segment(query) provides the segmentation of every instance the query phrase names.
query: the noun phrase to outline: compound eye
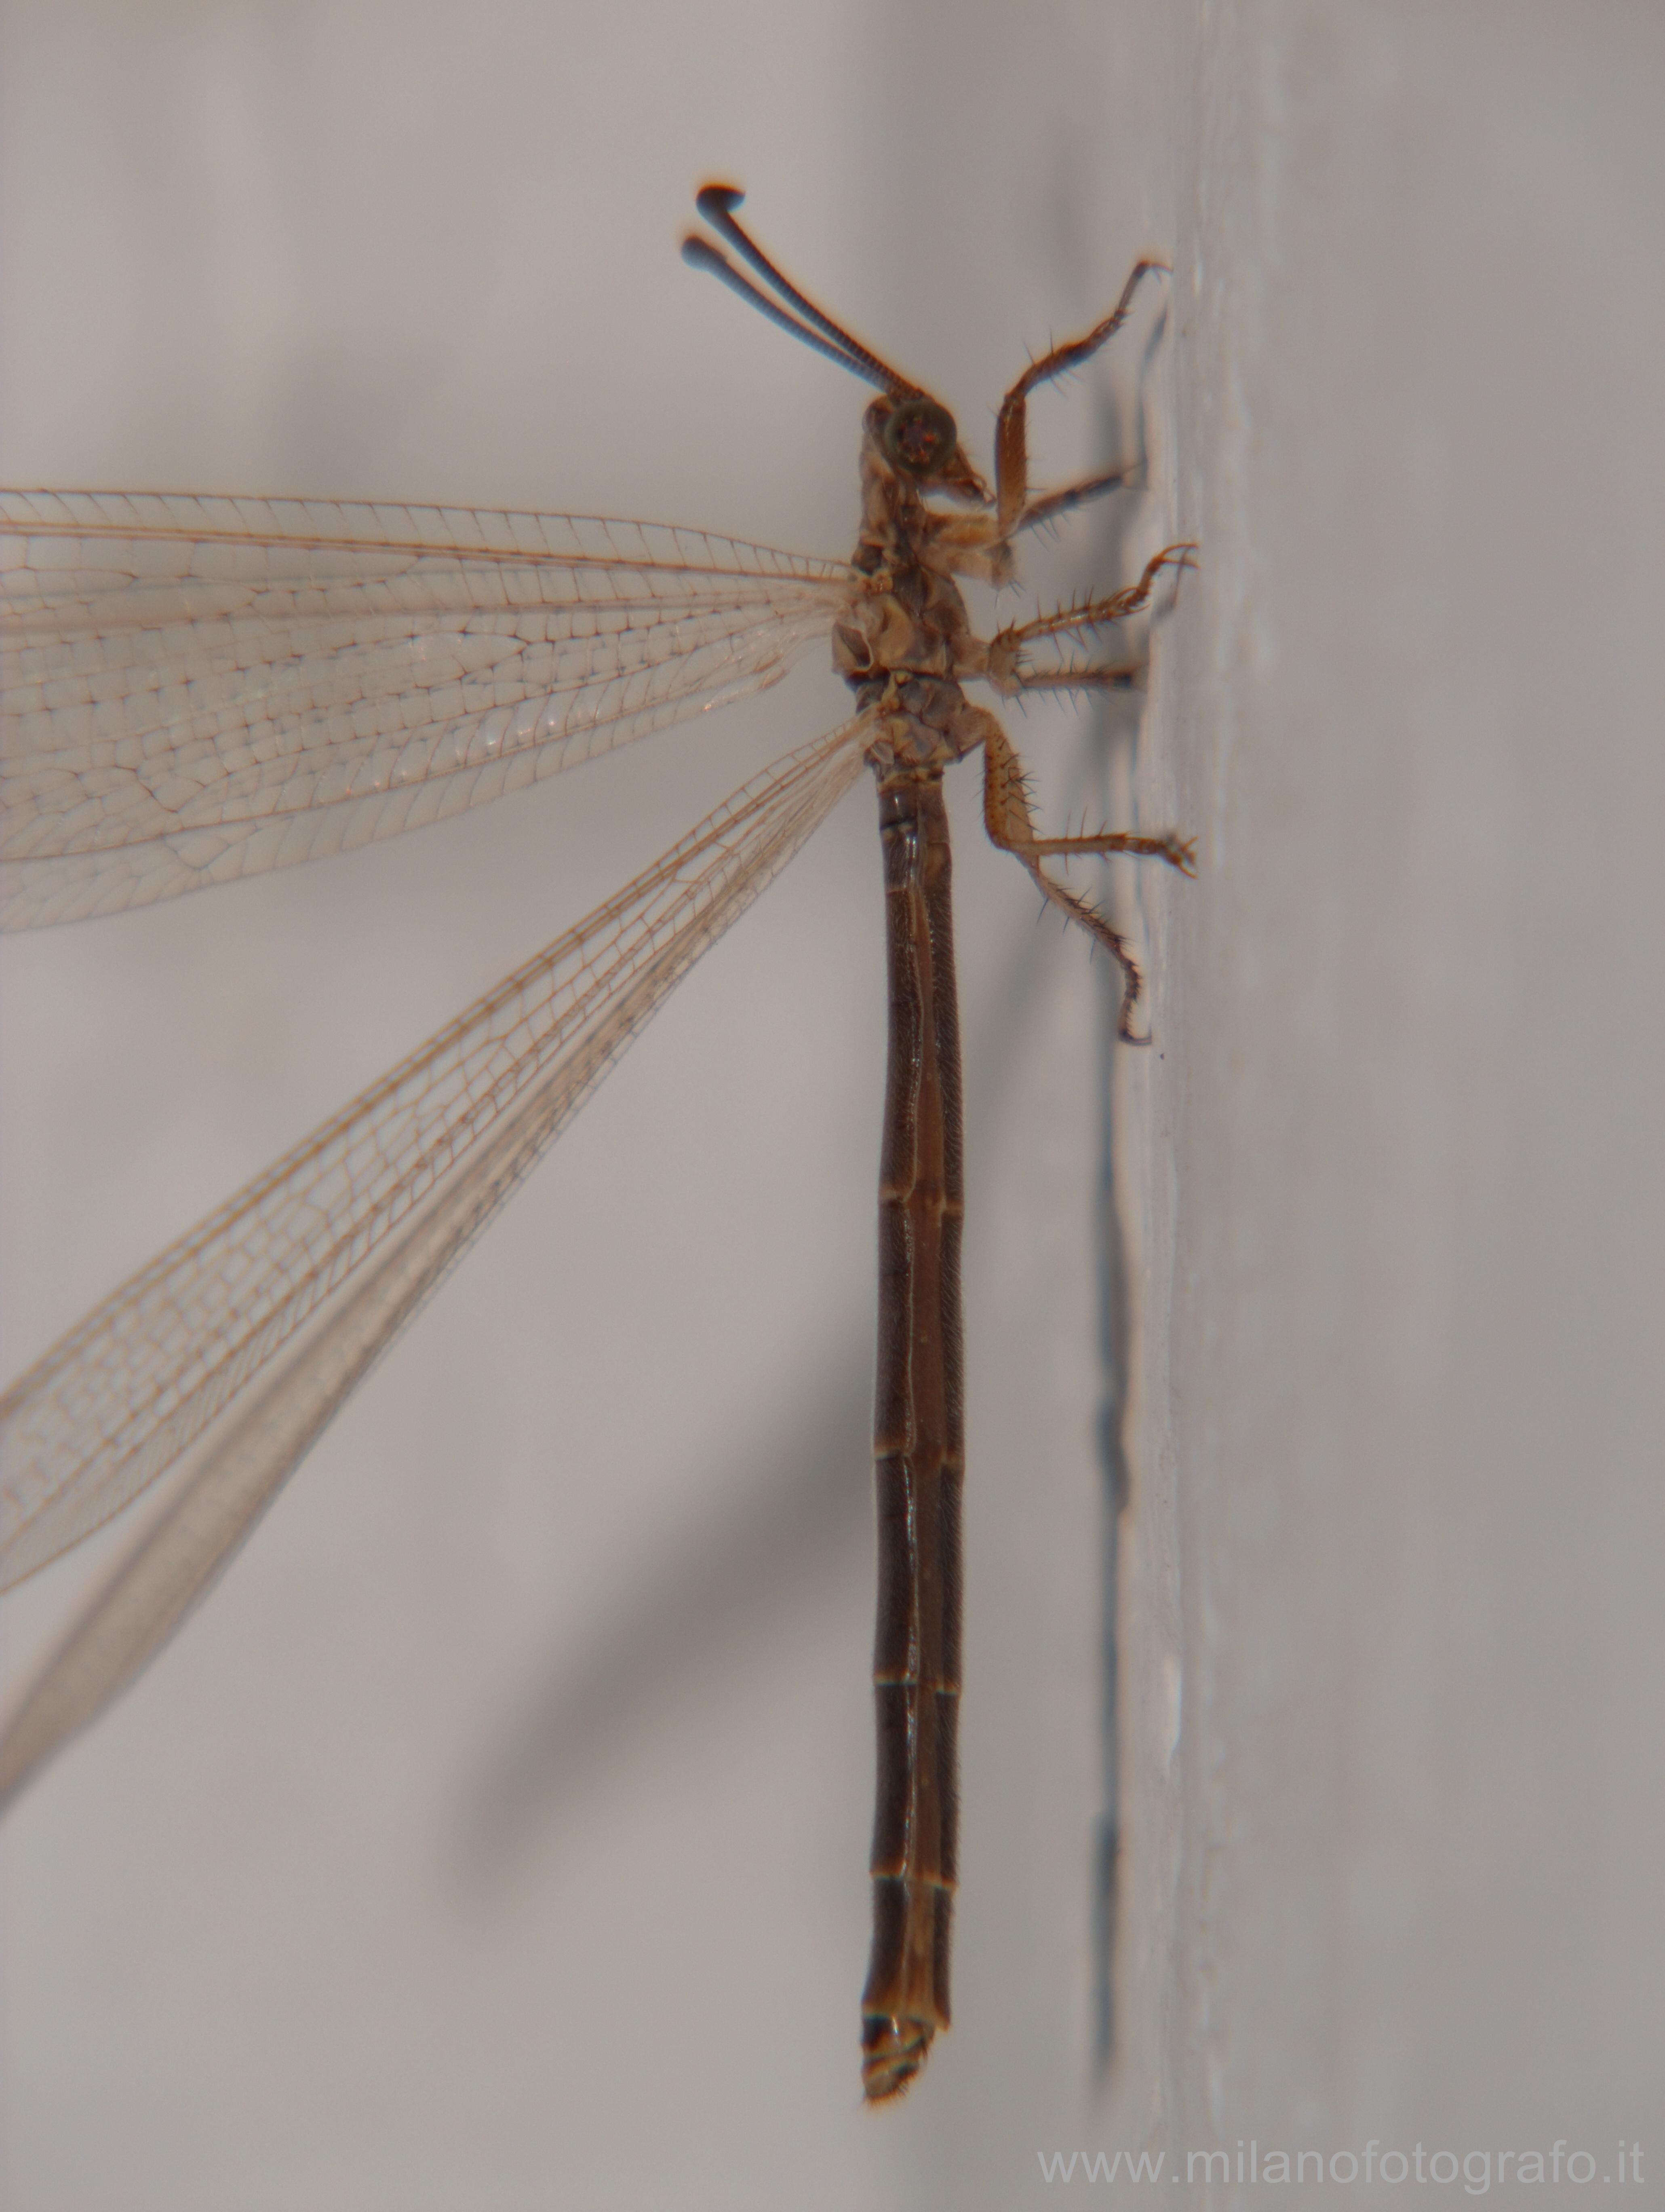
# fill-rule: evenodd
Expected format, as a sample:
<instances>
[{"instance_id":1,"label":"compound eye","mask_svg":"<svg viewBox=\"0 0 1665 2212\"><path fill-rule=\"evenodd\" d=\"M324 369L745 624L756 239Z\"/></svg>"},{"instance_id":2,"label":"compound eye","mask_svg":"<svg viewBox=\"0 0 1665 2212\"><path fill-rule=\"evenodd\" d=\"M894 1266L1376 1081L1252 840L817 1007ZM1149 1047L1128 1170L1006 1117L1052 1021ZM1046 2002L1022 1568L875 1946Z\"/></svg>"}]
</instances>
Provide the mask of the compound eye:
<instances>
[{"instance_id":1,"label":"compound eye","mask_svg":"<svg viewBox=\"0 0 1665 2212\"><path fill-rule=\"evenodd\" d=\"M941 473L950 463L957 448L957 428L952 415L938 403L923 395L903 400L893 408L885 425L881 441L887 459L901 471L924 479Z\"/></svg>"}]
</instances>

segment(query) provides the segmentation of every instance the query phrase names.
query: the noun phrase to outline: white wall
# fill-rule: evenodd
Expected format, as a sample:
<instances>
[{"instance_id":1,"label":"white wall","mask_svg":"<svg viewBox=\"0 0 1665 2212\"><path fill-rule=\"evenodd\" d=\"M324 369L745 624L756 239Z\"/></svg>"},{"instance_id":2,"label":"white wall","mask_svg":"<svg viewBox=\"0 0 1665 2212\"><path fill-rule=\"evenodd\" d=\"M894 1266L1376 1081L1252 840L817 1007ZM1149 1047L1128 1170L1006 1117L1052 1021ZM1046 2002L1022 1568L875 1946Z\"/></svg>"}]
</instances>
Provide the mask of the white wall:
<instances>
[{"instance_id":1,"label":"white wall","mask_svg":"<svg viewBox=\"0 0 1665 2212\"><path fill-rule=\"evenodd\" d=\"M1199 23L1185 80L1195 136L1181 344L1180 520L1207 547L1203 621L1183 631L1181 812L1202 831L1204 896L1172 903L1165 1060L1128 1071L1148 1087L1142 1196L1145 1499L1127 1649L1145 1671L1147 1789L1169 1790L1181 1846L1172 1927L1165 2126L1173 2136L1467 2151L1584 2147L1617 2188L1619 2141L1652 2145L1657 2191L1665 1784L1661 1742L1665 1180L1656 1135L1665 1079L1662 703L1652 646L1665 553L1665 461L1657 365L1665 349L1665 21L1656 9L1247 9ZM1172 1777L1154 1766L1168 1667L1184 1680L1184 1731Z\"/></svg>"},{"instance_id":2,"label":"white wall","mask_svg":"<svg viewBox=\"0 0 1665 2212\"><path fill-rule=\"evenodd\" d=\"M1156 1046L1114 1076L1119 1213L1133 1273L1132 1504L1121 1571L1124 1833L1116 2073L1101 2092L1094 2060L1096 1825L1103 1806L1104 977L978 836L974 775L956 797L971 1126L969 1624L957 2021L900 2112L858 2108L854 2016L865 1951L871 1185L883 1050L871 801L854 799L685 988L541 1174L337 1425L180 1644L16 1809L4 1836L3 2167L16 2206L1009 2204L1044 2193L1038 2150L1589 2147L1643 2138L1659 2043L1658 684L1644 676L1644 595L1657 595L1662 84L1658 18L1648 9L13 9L5 22L0 158L0 477L499 503L687 520L813 552L848 544L859 392L674 258L692 186L711 174L748 186L758 228L809 287L954 407L975 441L1001 391L1048 334L1081 326L1142 250L1176 265L1166 343L1145 380L1156 496L1097 539L1083 527L1039 562L1066 590L1180 531L1205 550L1158 654L1135 768L1145 822L1198 833L1200 881L1115 883L1154 969ZM835 720L839 687L812 666L789 690L429 837L120 922L6 946L0 966L3 1368L13 1374L122 1274L785 745ZM1088 718L1031 714L1020 732L1055 816L1098 809ZM1046 410L1060 472L1130 419L1137 362L1081 377ZM9 1601L6 1650L18 1663L70 1598L78 1564Z\"/></svg>"}]
</instances>

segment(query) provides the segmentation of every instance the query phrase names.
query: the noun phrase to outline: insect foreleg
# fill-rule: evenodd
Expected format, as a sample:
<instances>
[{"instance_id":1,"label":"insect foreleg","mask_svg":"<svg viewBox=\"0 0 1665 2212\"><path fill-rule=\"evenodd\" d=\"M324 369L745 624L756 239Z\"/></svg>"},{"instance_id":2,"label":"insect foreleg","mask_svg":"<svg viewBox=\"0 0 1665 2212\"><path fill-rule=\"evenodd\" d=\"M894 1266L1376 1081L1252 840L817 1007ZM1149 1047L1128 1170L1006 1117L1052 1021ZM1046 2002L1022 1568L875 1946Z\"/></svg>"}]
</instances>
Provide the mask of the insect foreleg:
<instances>
[{"instance_id":1,"label":"insect foreleg","mask_svg":"<svg viewBox=\"0 0 1665 2212\"><path fill-rule=\"evenodd\" d=\"M998 414L996 436L996 514L1002 538L1023 526L1027 495L1026 403L1030 392L1091 358L1125 321L1135 291L1144 276L1154 270L1166 270L1166 264L1145 259L1135 265L1113 311L1082 337L1054 348L1031 366L1006 394Z\"/></svg>"}]
</instances>

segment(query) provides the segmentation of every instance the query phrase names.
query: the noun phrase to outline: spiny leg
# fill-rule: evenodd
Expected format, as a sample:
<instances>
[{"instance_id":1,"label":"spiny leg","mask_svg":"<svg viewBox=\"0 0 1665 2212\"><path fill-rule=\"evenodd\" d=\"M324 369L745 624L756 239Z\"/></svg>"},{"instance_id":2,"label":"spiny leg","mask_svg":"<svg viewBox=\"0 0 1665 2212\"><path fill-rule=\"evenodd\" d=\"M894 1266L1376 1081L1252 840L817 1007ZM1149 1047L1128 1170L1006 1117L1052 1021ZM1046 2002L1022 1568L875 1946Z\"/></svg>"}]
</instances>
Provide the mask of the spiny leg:
<instances>
[{"instance_id":1,"label":"spiny leg","mask_svg":"<svg viewBox=\"0 0 1665 2212\"><path fill-rule=\"evenodd\" d=\"M1136 264L1113 311L1081 338L1056 347L1032 365L1005 395L998 415L996 436L996 514L1002 539L1027 525L1026 403L1029 393L1043 382L1052 380L1088 359L1102 347L1126 319L1137 286L1148 273L1166 270L1167 264L1149 258ZM1037 503L1037 508L1057 512L1097 490L1110 489L1117 478L1105 478Z\"/></svg>"},{"instance_id":2,"label":"spiny leg","mask_svg":"<svg viewBox=\"0 0 1665 2212\"><path fill-rule=\"evenodd\" d=\"M1039 617L1002 634L1022 644L1040 638L1099 627L1141 611L1148 605L1156 580L1165 568L1194 569L1197 548L1194 542L1180 541L1164 548L1147 563L1137 581L1103 598Z\"/></svg>"},{"instance_id":3,"label":"spiny leg","mask_svg":"<svg viewBox=\"0 0 1665 2212\"><path fill-rule=\"evenodd\" d=\"M1137 582L1103 599L1066 608L998 632L987 646L986 678L1002 696L1010 697L1027 690L1129 687L1144 672L1144 660L1061 670L1032 672L1023 665L1025 652L1033 643L1085 635L1142 611L1147 605L1157 577L1166 567L1185 569L1195 566L1196 544L1180 542L1165 549L1148 562Z\"/></svg>"},{"instance_id":4,"label":"spiny leg","mask_svg":"<svg viewBox=\"0 0 1665 2212\"><path fill-rule=\"evenodd\" d=\"M1047 855L1073 854L1119 854L1161 858L1189 875L1194 872L1195 842L1170 836L1154 837L1111 832L1056 838L1037 837L1030 811L1025 775L1019 756L991 715L984 741L985 774L984 824L991 842L1020 860L1045 897L1108 951L1121 968L1124 985L1117 1034L1129 1043L1148 1042L1132 1030L1132 1014L1141 988L1141 973L1125 939L1097 908L1052 877L1041 864Z\"/></svg>"},{"instance_id":5,"label":"spiny leg","mask_svg":"<svg viewBox=\"0 0 1665 2212\"><path fill-rule=\"evenodd\" d=\"M1142 471L1143 463L1121 467L1039 497L1025 507L1011 530L1011 535L1057 519L1062 514L1131 483Z\"/></svg>"},{"instance_id":6,"label":"spiny leg","mask_svg":"<svg viewBox=\"0 0 1665 2212\"><path fill-rule=\"evenodd\" d=\"M1099 832L1029 841L1022 848L1025 853L1042 856L1059 854L1105 855L1113 854L1161 859L1187 877L1196 878L1196 839L1180 837L1172 832L1153 836L1126 833Z\"/></svg>"}]
</instances>

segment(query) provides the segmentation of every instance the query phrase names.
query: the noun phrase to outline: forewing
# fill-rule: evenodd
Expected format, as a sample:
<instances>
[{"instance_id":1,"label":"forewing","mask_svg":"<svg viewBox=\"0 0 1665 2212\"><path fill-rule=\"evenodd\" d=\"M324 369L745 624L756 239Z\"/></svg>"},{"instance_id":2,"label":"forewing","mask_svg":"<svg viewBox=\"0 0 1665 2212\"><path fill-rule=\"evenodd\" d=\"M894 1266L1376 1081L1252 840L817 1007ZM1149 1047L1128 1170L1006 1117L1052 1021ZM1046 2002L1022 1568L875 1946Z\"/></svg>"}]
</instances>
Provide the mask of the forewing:
<instances>
[{"instance_id":1,"label":"forewing","mask_svg":"<svg viewBox=\"0 0 1665 2212\"><path fill-rule=\"evenodd\" d=\"M113 912L367 842L457 813L779 678L803 641L826 633L851 587L849 568L668 526L509 513L168 495L0 494L0 641L5 651L0 739L0 926L14 929Z\"/></svg>"}]
</instances>

